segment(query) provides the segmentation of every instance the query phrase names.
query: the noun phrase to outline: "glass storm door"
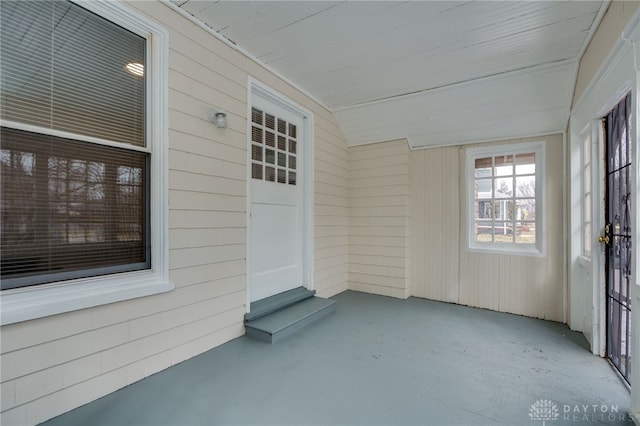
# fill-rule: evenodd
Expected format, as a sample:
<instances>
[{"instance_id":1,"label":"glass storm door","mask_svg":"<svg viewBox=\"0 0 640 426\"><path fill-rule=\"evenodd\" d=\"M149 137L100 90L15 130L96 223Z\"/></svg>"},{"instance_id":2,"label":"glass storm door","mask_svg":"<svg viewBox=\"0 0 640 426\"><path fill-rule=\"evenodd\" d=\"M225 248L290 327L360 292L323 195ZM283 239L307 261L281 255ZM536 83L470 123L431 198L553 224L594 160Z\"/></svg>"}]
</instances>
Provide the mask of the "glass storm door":
<instances>
[{"instance_id":1,"label":"glass storm door","mask_svg":"<svg viewBox=\"0 0 640 426\"><path fill-rule=\"evenodd\" d=\"M632 255L631 248L631 203L634 202L631 187L632 158L631 153L631 95L629 94L603 119L606 138L606 198L605 215L606 223L604 235L598 240L606 244L605 262L606 266L607 340L606 352L609 359L628 383L630 377L631 355L631 298L630 291Z\"/></svg>"},{"instance_id":2,"label":"glass storm door","mask_svg":"<svg viewBox=\"0 0 640 426\"><path fill-rule=\"evenodd\" d=\"M250 213L249 258L250 302L256 301L303 285L303 197L300 167L302 163L302 118L257 96L253 103L251 116L250 155Z\"/></svg>"}]
</instances>

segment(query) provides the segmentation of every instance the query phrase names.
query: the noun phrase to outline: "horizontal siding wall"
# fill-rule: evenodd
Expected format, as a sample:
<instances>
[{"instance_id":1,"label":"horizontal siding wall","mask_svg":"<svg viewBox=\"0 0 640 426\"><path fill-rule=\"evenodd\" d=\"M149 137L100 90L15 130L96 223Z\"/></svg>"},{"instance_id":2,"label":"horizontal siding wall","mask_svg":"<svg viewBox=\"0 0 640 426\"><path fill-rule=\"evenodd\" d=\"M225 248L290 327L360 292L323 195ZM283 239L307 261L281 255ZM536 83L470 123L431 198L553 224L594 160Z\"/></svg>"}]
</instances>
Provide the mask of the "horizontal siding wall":
<instances>
[{"instance_id":1,"label":"horizontal siding wall","mask_svg":"<svg viewBox=\"0 0 640 426\"><path fill-rule=\"evenodd\" d=\"M349 269L349 288L353 290L401 298L409 297L410 279L409 275L410 255L409 245L410 219L410 153L406 140L393 141L350 148L350 184Z\"/></svg>"},{"instance_id":2,"label":"horizontal siding wall","mask_svg":"<svg viewBox=\"0 0 640 426\"><path fill-rule=\"evenodd\" d=\"M411 152L413 203L412 208L413 229L411 245L415 261L412 270L412 295L437 300L558 321L562 321L563 288L562 265L562 135L504 141L499 143L515 143L546 140L545 225L546 255L539 257L471 252L467 249L466 218L466 199L465 149L454 147Z\"/></svg>"},{"instance_id":3,"label":"horizontal siding wall","mask_svg":"<svg viewBox=\"0 0 640 426\"><path fill-rule=\"evenodd\" d=\"M171 292L1 327L1 425L33 425L72 409L244 334L243 320L246 300L246 104L248 75L252 75L313 112L315 117L315 287L320 295L329 296L347 290L348 230L348 150L331 113L262 67L226 45L167 6L157 2L133 2L132 6L170 30L169 78L169 246L170 279L177 287ZM207 111L213 107L223 107L228 113L228 129L218 129L207 120Z\"/></svg>"}]
</instances>

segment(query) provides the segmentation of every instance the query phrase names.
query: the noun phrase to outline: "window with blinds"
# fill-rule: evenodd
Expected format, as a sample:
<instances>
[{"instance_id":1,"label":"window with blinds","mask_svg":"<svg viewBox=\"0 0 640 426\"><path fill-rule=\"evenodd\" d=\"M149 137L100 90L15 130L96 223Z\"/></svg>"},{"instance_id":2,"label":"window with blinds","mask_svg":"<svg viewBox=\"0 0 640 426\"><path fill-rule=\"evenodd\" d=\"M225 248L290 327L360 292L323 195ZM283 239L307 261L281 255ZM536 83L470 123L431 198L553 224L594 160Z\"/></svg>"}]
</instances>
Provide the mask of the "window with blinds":
<instances>
[{"instance_id":1,"label":"window with blinds","mask_svg":"<svg viewBox=\"0 0 640 426\"><path fill-rule=\"evenodd\" d=\"M252 143L251 147L252 163L252 178L254 179L293 185L297 184L297 134L297 126L275 116L253 107L252 112L252 124L251 133Z\"/></svg>"},{"instance_id":2,"label":"window with blinds","mask_svg":"<svg viewBox=\"0 0 640 426\"><path fill-rule=\"evenodd\" d=\"M0 77L1 101L0 105L1 131L0 159L1 199L1 259L2 289L150 268L149 197L149 169L151 151L146 142L146 39L119 26L71 2L56 1L0 1L1 46Z\"/></svg>"}]
</instances>

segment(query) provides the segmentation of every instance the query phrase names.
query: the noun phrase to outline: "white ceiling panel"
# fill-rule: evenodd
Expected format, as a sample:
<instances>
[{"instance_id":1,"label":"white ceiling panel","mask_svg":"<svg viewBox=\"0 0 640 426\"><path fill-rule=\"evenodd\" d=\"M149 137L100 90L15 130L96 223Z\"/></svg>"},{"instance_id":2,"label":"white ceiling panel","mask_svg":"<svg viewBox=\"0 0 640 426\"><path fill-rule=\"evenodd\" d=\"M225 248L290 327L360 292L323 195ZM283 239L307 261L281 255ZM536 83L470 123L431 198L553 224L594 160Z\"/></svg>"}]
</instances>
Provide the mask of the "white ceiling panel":
<instances>
[{"instance_id":1,"label":"white ceiling panel","mask_svg":"<svg viewBox=\"0 0 640 426\"><path fill-rule=\"evenodd\" d=\"M579 58L608 3L599 1L408 1L348 1L336 2L314 1L226 1L174 0L175 4L241 47L258 60L304 89L335 112L350 145L410 136L413 146L458 143L560 130L565 127ZM408 115L381 127L368 124L386 122L391 107L393 116ZM410 120L416 107L415 114L431 116L431 120ZM440 116L465 116L465 120L451 122ZM379 116L378 101L384 101L386 115ZM493 121L502 114L510 120ZM436 105L447 114L432 110ZM530 120L522 119L526 114L531 114Z\"/></svg>"},{"instance_id":2,"label":"white ceiling panel","mask_svg":"<svg viewBox=\"0 0 640 426\"><path fill-rule=\"evenodd\" d=\"M407 138L412 148L453 145L512 137L520 137L562 131L565 125L575 68L571 62L552 66L544 66L525 72L518 72L414 94L335 111L335 116L346 138L353 145L357 145L400 138Z\"/></svg>"}]
</instances>

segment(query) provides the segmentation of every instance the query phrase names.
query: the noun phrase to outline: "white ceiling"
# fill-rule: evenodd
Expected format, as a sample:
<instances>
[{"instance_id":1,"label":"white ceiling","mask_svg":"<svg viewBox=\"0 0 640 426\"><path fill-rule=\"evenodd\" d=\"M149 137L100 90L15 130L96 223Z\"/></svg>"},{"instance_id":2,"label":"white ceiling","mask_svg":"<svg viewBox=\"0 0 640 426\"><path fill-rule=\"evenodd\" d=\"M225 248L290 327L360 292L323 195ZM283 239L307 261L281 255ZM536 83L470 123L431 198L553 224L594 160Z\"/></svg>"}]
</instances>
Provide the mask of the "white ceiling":
<instances>
[{"instance_id":1,"label":"white ceiling","mask_svg":"<svg viewBox=\"0 0 640 426\"><path fill-rule=\"evenodd\" d=\"M560 132L566 127L577 70L577 62L608 3L600 1L411 1L350 1L342 2L308 1L279 2L269 1L229 1L171 0L177 5L313 96L334 112L349 145L357 145L406 137L413 148L448 145Z\"/></svg>"}]
</instances>

